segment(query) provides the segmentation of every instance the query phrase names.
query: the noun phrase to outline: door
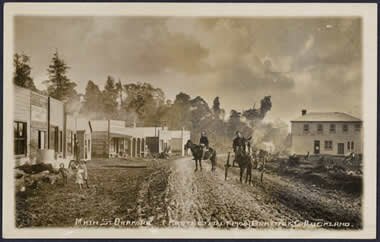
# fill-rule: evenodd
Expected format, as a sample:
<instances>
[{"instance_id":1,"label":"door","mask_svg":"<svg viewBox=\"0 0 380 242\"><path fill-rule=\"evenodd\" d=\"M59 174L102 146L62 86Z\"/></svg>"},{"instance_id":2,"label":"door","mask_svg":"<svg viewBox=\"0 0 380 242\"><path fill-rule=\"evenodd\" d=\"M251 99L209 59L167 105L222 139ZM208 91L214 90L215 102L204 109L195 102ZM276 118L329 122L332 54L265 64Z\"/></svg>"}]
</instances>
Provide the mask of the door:
<instances>
[{"instance_id":1,"label":"door","mask_svg":"<svg viewBox=\"0 0 380 242\"><path fill-rule=\"evenodd\" d=\"M38 149L45 149L45 142L46 132L44 131L39 130L38 133Z\"/></svg>"},{"instance_id":2,"label":"door","mask_svg":"<svg viewBox=\"0 0 380 242\"><path fill-rule=\"evenodd\" d=\"M49 147L50 145L49 149L54 149L55 152L59 152L58 148L59 148L58 144L59 140L59 135L58 131L59 131L57 126L51 126L50 130L50 135L49 140L50 142Z\"/></svg>"},{"instance_id":3,"label":"door","mask_svg":"<svg viewBox=\"0 0 380 242\"><path fill-rule=\"evenodd\" d=\"M320 141L319 140L315 140L314 143L314 154L320 154Z\"/></svg>"},{"instance_id":4,"label":"door","mask_svg":"<svg viewBox=\"0 0 380 242\"><path fill-rule=\"evenodd\" d=\"M344 143L338 143L337 146L337 150L338 154L344 155L342 154L344 154Z\"/></svg>"}]
</instances>

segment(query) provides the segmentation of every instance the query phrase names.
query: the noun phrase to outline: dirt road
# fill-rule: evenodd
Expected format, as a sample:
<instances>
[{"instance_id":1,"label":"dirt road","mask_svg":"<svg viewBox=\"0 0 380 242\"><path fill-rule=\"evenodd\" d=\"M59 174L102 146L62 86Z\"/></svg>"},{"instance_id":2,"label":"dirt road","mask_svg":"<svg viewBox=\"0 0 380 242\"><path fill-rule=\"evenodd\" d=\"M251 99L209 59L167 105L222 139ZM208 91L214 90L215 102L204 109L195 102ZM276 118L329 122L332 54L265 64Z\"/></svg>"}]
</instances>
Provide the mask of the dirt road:
<instances>
[{"instance_id":1,"label":"dirt road","mask_svg":"<svg viewBox=\"0 0 380 242\"><path fill-rule=\"evenodd\" d=\"M273 177L266 177L266 185L258 184L251 186L244 184L239 184L237 174L230 174L230 180L224 181L224 170L218 168L213 174L210 170L211 168L208 162L203 162L203 171L194 172L194 164L190 157L173 160L165 166L160 167L146 179L139 194L138 218L156 226L201 227L238 227L242 228L255 227L313 227L318 222L327 228L333 223L339 222L341 223L348 221L335 219L345 219L345 213L334 217L320 207L322 213L326 212L326 216L316 211L305 211L312 209L319 204L306 208L302 206L297 207L297 200L291 201L275 193ZM311 194L298 194L306 191L294 189L295 195L305 197ZM344 223L337 226L341 228L354 227L358 225ZM338 204L331 207L339 205L338 201L324 201L324 202ZM254 174L257 181L258 174Z\"/></svg>"},{"instance_id":2,"label":"dirt road","mask_svg":"<svg viewBox=\"0 0 380 242\"><path fill-rule=\"evenodd\" d=\"M217 170L212 173L209 162L203 162L203 170L195 172L191 157L169 160L139 161L111 160L93 160L89 165L90 188L79 191L72 177L67 185L42 183L38 187L17 195L17 227L51 226L56 227L79 226L103 226L132 227L141 226L172 227L261 228L305 228L321 226L327 229L357 229L361 227L361 198L351 196L342 192L323 189L281 176L274 174L265 174L263 185L258 181L259 174L255 171L253 175L254 185L240 184L238 180L238 168L231 168L228 181L224 180L223 158L219 160Z\"/></svg>"}]
</instances>

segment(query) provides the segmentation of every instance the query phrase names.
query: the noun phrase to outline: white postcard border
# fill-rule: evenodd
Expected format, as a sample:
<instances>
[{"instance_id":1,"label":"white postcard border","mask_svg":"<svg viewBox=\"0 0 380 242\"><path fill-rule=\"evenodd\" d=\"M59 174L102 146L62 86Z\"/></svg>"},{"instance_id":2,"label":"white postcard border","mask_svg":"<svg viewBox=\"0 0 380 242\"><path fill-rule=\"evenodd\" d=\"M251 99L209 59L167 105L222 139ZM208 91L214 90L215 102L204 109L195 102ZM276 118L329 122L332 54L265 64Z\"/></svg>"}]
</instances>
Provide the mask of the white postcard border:
<instances>
[{"instance_id":1,"label":"white postcard border","mask_svg":"<svg viewBox=\"0 0 380 242\"><path fill-rule=\"evenodd\" d=\"M3 237L8 238L376 238L376 195L377 109L377 5L369 3L362 4L356 3L323 3L302 4L296 3L274 3L268 4L258 3L140 3L5 3L4 8L4 50L3 61L4 65L3 88L3 218ZM179 229L108 229L48 228L44 229L30 228L16 229L15 224L13 157L13 142L9 142L12 136L13 106L12 72L13 40L13 19L15 15L56 16L144 16L221 17L287 17L358 16L362 17L363 31L363 96L364 164L364 172L363 229L356 231L306 230L249 230Z\"/></svg>"}]
</instances>

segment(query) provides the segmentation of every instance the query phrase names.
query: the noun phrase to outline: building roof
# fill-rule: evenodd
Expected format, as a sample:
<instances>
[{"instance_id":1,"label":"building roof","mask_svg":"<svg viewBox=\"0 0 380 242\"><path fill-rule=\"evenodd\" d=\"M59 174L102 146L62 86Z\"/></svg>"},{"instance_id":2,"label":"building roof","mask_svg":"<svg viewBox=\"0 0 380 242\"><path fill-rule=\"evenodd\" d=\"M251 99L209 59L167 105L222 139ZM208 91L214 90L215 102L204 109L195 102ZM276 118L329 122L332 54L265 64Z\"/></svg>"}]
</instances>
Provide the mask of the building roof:
<instances>
[{"instance_id":1,"label":"building roof","mask_svg":"<svg viewBox=\"0 0 380 242\"><path fill-rule=\"evenodd\" d=\"M295 119L290 122L361 122L361 120L348 114L340 112L310 112Z\"/></svg>"}]
</instances>

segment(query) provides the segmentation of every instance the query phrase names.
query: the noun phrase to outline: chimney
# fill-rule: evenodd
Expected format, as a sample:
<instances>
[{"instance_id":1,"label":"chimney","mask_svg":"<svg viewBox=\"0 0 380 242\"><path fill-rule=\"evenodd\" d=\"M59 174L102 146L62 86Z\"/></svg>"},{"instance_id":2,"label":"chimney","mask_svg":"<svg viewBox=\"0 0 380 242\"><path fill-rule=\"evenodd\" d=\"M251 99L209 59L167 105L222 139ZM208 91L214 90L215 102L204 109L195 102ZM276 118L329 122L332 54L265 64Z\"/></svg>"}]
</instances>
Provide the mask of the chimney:
<instances>
[{"instance_id":1,"label":"chimney","mask_svg":"<svg viewBox=\"0 0 380 242\"><path fill-rule=\"evenodd\" d=\"M308 110L304 109L302 111L302 116L306 115L307 111Z\"/></svg>"}]
</instances>

